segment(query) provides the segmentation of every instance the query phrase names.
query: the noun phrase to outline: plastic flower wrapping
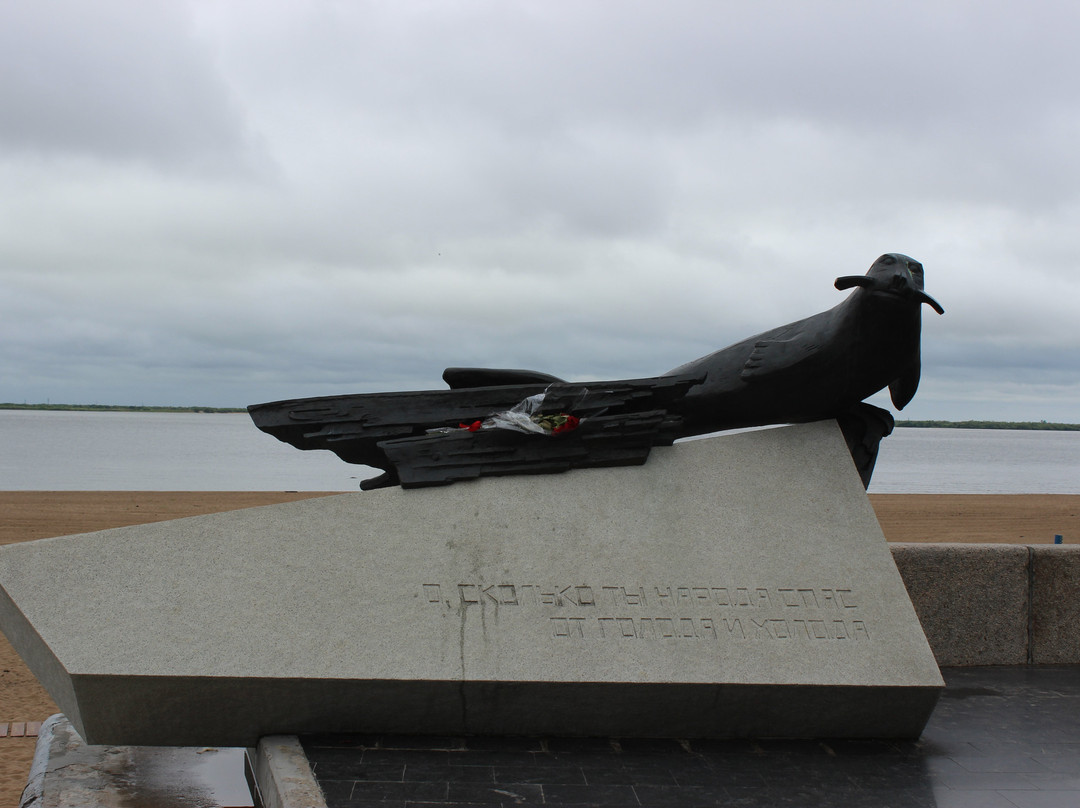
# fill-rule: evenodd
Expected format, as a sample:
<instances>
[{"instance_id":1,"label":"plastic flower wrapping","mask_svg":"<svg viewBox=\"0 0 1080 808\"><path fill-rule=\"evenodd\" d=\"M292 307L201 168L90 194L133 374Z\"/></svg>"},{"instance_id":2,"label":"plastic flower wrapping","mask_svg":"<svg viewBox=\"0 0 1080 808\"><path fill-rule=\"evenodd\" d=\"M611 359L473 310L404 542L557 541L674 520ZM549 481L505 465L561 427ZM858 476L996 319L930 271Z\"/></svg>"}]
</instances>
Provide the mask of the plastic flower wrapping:
<instances>
[{"instance_id":1,"label":"plastic flower wrapping","mask_svg":"<svg viewBox=\"0 0 1080 808\"><path fill-rule=\"evenodd\" d=\"M497 413L483 420L478 420L469 424L461 423L458 428L472 432L491 429L500 429L532 434L551 435L561 434L576 429L582 420L572 414L562 413L554 414L541 412L546 393L538 393L523 400L509 410ZM458 431L452 428L428 429L428 433L448 433Z\"/></svg>"}]
</instances>

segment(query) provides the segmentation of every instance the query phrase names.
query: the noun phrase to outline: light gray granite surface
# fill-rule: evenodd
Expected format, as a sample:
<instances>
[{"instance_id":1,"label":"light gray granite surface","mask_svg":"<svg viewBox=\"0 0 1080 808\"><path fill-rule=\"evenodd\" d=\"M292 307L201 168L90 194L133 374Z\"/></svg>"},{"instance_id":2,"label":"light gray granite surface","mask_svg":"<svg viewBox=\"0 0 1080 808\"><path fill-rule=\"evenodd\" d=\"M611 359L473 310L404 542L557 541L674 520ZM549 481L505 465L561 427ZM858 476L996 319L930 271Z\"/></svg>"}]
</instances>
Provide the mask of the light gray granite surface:
<instances>
[{"instance_id":1,"label":"light gray granite surface","mask_svg":"<svg viewBox=\"0 0 1080 808\"><path fill-rule=\"evenodd\" d=\"M499 478L421 490L384 489L0 547L0 625L88 743L253 746L264 735L325 731L674 736L917 736L944 683L836 424L826 422L709 438L656 449L645 466L581 470L559 475Z\"/></svg>"}]
</instances>

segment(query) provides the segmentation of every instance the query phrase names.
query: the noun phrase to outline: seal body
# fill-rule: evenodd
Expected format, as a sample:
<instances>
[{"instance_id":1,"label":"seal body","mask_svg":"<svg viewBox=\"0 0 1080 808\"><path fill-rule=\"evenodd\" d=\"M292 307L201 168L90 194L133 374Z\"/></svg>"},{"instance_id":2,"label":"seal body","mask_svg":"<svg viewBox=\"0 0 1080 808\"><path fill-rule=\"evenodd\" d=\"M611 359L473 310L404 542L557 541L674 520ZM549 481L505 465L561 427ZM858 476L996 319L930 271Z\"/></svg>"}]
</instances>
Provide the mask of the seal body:
<instances>
[{"instance_id":1,"label":"seal body","mask_svg":"<svg viewBox=\"0 0 1080 808\"><path fill-rule=\"evenodd\" d=\"M921 303L940 307L923 292L923 268L917 261L899 253L882 255L864 276L837 278L837 288L857 287L841 304L819 314L758 334L673 369L670 374L704 374L705 382L691 389L675 408L684 420L680 434L689 435L740 427L812 421L838 417L883 388L889 387L894 405L901 410L914 396L920 376Z\"/></svg>"}]
</instances>

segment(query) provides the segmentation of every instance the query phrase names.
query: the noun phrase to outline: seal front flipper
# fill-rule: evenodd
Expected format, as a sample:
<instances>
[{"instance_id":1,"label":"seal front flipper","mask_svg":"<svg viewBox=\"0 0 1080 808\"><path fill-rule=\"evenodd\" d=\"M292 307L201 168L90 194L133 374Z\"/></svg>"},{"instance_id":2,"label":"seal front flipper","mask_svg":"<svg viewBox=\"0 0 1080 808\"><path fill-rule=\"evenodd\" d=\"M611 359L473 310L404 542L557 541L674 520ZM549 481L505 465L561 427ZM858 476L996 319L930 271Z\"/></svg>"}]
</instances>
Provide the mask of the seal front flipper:
<instances>
[{"instance_id":1,"label":"seal front flipper","mask_svg":"<svg viewBox=\"0 0 1080 808\"><path fill-rule=\"evenodd\" d=\"M785 340L760 340L756 342L740 373L740 378L745 381L751 381L763 379L778 373L786 373L818 352L820 346L815 342L809 342L801 336Z\"/></svg>"},{"instance_id":2,"label":"seal front flipper","mask_svg":"<svg viewBox=\"0 0 1080 808\"><path fill-rule=\"evenodd\" d=\"M532 370L492 368L467 368L451 367L444 370L443 379L451 389L458 389L478 387L525 385L526 384L548 384L564 382L563 380L552 375Z\"/></svg>"},{"instance_id":3,"label":"seal front flipper","mask_svg":"<svg viewBox=\"0 0 1080 808\"><path fill-rule=\"evenodd\" d=\"M853 461L865 488L869 485L875 465L881 440L892 433L895 423L892 415L887 411L864 402L860 402L844 412L838 413L836 420L843 434Z\"/></svg>"},{"instance_id":4,"label":"seal front flipper","mask_svg":"<svg viewBox=\"0 0 1080 808\"><path fill-rule=\"evenodd\" d=\"M920 353L916 352L914 356L903 370L901 374L889 384L890 398L898 410L902 410L913 398L917 390L921 374L921 362Z\"/></svg>"}]
</instances>

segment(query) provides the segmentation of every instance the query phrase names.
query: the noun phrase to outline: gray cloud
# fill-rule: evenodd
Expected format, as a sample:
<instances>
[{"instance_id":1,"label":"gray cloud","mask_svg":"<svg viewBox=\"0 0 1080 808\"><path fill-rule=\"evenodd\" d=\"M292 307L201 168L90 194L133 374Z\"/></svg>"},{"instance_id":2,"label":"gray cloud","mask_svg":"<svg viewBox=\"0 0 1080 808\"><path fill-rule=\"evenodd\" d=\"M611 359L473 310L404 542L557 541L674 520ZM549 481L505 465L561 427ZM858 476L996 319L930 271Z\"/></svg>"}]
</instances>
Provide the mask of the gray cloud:
<instances>
[{"instance_id":1,"label":"gray cloud","mask_svg":"<svg viewBox=\"0 0 1080 808\"><path fill-rule=\"evenodd\" d=\"M0 11L0 334L0 400L240 404L283 397L438 385L442 366L454 364L529 366L577 379L654 374L740 338L839 303L832 278L865 270L882 251L905 251L926 263L928 289L948 310L924 320L924 387L905 413L915 417L1019 417L1077 421L1080 281L1075 270L1080 124L1076 11L1049 3L915 2L887 8L849 3L423 3L319 5L264 1L256 3L23 4Z\"/></svg>"},{"instance_id":2,"label":"gray cloud","mask_svg":"<svg viewBox=\"0 0 1080 808\"><path fill-rule=\"evenodd\" d=\"M141 160L157 165L222 169L241 155L245 145L244 124L227 87L215 71L210 50L196 39L182 5L165 2L111 2L94 3L66 2L32 3L6 9L0 35L0 146L37 157L59 153L104 159Z\"/></svg>"}]
</instances>

